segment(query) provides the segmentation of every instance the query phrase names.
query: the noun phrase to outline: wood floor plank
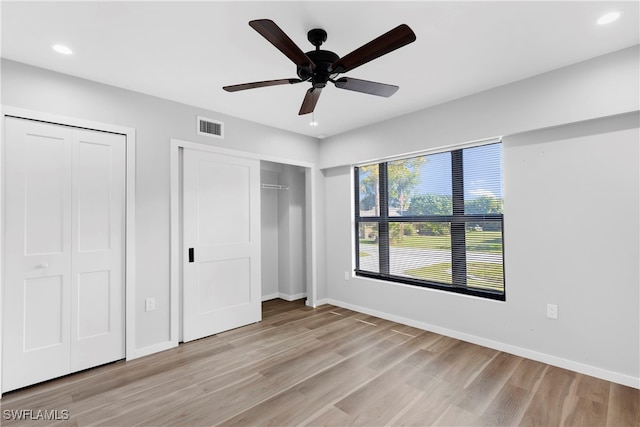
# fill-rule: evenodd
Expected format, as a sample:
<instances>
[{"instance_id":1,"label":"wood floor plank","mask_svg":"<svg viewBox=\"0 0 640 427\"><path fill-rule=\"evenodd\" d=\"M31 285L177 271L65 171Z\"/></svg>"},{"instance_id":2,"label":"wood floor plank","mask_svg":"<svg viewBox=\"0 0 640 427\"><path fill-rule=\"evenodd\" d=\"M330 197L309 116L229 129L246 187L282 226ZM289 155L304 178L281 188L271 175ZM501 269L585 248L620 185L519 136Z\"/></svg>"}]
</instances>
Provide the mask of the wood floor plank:
<instances>
[{"instance_id":1,"label":"wood floor plank","mask_svg":"<svg viewBox=\"0 0 640 427\"><path fill-rule=\"evenodd\" d=\"M533 396L532 392L523 389L517 386L507 383L503 387L495 397L478 420L477 424L483 426L511 426L518 425L524 414Z\"/></svg>"},{"instance_id":2,"label":"wood floor plank","mask_svg":"<svg viewBox=\"0 0 640 427\"><path fill-rule=\"evenodd\" d=\"M495 350L462 341L459 341L439 357L446 358L448 367L438 374L454 385L464 386L469 381L476 376L489 360L496 356L498 352Z\"/></svg>"},{"instance_id":3,"label":"wood floor plank","mask_svg":"<svg viewBox=\"0 0 640 427\"><path fill-rule=\"evenodd\" d=\"M430 381L422 383L422 388L419 392L423 395L410 406L404 409L404 413L395 420L396 425L409 426L422 426L433 425L438 418L446 411L449 406L459 399L461 389L453 387L447 381L435 377L431 377Z\"/></svg>"},{"instance_id":4,"label":"wood floor plank","mask_svg":"<svg viewBox=\"0 0 640 427\"><path fill-rule=\"evenodd\" d=\"M334 406L329 406L323 411L319 414L303 424L309 426L333 426L337 427L353 425L354 421L352 417L342 411Z\"/></svg>"},{"instance_id":5,"label":"wood floor plank","mask_svg":"<svg viewBox=\"0 0 640 427\"><path fill-rule=\"evenodd\" d=\"M438 426L468 426L477 424L477 415L455 405L450 405L442 414L439 418L435 420L433 425Z\"/></svg>"},{"instance_id":6,"label":"wood floor plank","mask_svg":"<svg viewBox=\"0 0 640 427\"><path fill-rule=\"evenodd\" d=\"M607 426L640 426L640 389L635 389L611 382L607 416Z\"/></svg>"},{"instance_id":7,"label":"wood floor plank","mask_svg":"<svg viewBox=\"0 0 640 427\"><path fill-rule=\"evenodd\" d=\"M489 361L472 381L465 389L462 398L456 405L461 408L479 415L484 413L492 403L511 375L517 368L522 358L505 353L496 353L494 358Z\"/></svg>"},{"instance_id":8,"label":"wood floor plank","mask_svg":"<svg viewBox=\"0 0 640 427\"><path fill-rule=\"evenodd\" d=\"M549 367L546 372L525 413L519 425L532 426L558 426L562 424L563 419L564 403L570 395L570 391L573 384L576 379L576 373L557 367Z\"/></svg>"},{"instance_id":9,"label":"wood floor plank","mask_svg":"<svg viewBox=\"0 0 640 427\"><path fill-rule=\"evenodd\" d=\"M332 340L331 347L334 352L344 357L348 357L352 355L360 352L363 346L367 346L372 336L377 336L382 333L384 334L386 340L390 342L396 335L387 328L367 326L363 324L361 324L360 334L352 339L339 341ZM326 339L326 336L318 339ZM359 327L354 324L354 328Z\"/></svg>"},{"instance_id":10,"label":"wood floor plank","mask_svg":"<svg viewBox=\"0 0 640 427\"><path fill-rule=\"evenodd\" d=\"M600 379L581 374L578 374L576 381L576 389L575 394L580 397L605 405L609 402L610 382Z\"/></svg>"},{"instance_id":11,"label":"wood floor plank","mask_svg":"<svg viewBox=\"0 0 640 427\"><path fill-rule=\"evenodd\" d=\"M376 396L370 399L362 400L358 402L347 411L343 405L336 405L336 407L349 415L352 420L350 425L375 426L391 425L391 421L395 419L398 412L405 412L405 408L409 408L414 402L415 397L419 392L415 389L403 383L390 385L386 388L378 391Z\"/></svg>"},{"instance_id":12,"label":"wood floor plank","mask_svg":"<svg viewBox=\"0 0 640 427\"><path fill-rule=\"evenodd\" d=\"M385 424L392 419L399 410L408 406L414 399L415 394L419 391L407 384L407 380L422 368L429 361L424 356L425 350L417 350L409 356L393 365L375 378L336 403L335 406L353 418L355 422L364 425L376 425Z\"/></svg>"},{"instance_id":13,"label":"wood floor plank","mask_svg":"<svg viewBox=\"0 0 640 427\"><path fill-rule=\"evenodd\" d=\"M606 425L607 415L607 409L606 405L587 399L573 395L567 398L563 405L563 417L561 425L566 426L584 425L585 426L602 426Z\"/></svg>"},{"instance_id":14,"label":"wood floor plank","mask_svg":"<svg viewBox=\"0 0 640 427\"><path fill-rule=\"evenodd\" d=\"M5 394L1 402L3 412L17 416L2 419L2 426L181 426L400 425L463 425L610 426L619 427L640 425L640 390L634 389L346 309L327 305L316 309L306 306L303 301L272 300L263 303L263 318L261 322L181 345L177 348L135 360L110 364ZM39 411L68 411L70 418L44 422L31 420L23 415Z\"/></svg>"},{"instance_id":15,"label":"wood floor plank","mask_svg":"<svg viewBox=\"0 0 640 427\"><path fill-rule=\"evenodd\" d=\"M523 359L516 370L511 375L508 380L508 384L512 385L531 392L536 392L549 366L539 362L528 359Z\"/></svg>"}]
</instances>

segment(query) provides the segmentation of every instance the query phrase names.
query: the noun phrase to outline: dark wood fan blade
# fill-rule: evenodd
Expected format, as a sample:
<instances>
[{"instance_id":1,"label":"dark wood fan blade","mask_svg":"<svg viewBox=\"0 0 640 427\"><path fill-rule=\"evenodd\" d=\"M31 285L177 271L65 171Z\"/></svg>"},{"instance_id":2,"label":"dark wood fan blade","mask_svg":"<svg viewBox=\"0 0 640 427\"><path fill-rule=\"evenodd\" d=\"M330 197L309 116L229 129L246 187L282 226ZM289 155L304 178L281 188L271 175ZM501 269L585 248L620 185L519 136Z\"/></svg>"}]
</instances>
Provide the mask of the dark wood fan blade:
<instances>
[{"instance_id":1,"label":"dark wood fan blade","mask_svg":"<svg viewBox=\"0 0 640 427\"><path fill-rule=\"evenodd\" d=\"M315 69L315 64L274 22L268 19L250 20L249 25L253 28L278 49L299 67L308 67L312 70Z\"/></svg>"},{"instance_id":2,"label":"dark wood fan blade","mask_svg":"<svg viewBox=\"0 0 640 427\"><path fill-rule=\"evenodd\" d=\"M386 84L346 77L343 77L335 81L335 86L339 88L374 95L385 97L389 97L395 93L399 88L398 86Z\"/></svg>"},{"instance_id":3,"label":"dark wood fan blade","mask_svg":"<svg viewBox=\"0 0 640 427\"><path fill-rule=\"evenodd\" d=\"M225 91L232 92L256 88L271 86L287 84L293 84L302 82L304 80L296 79L280 79L278 80L273 80L256 82L240 84L225 86L223 88Z\"/></svg>"},{"instance_id":4,"label":"dark wood fan blade","mask_svg":"<svg viewBox=\"0 0 640 427\"><path fill-rule=\"evenodd\" d=\"M299 116L300 115L308 114L313 112L317 103L322 90L322 88L312 88L307 91L299 112Z\"/></svg>"},{"instance_id":5,"label":"dark wood fan blade","mask_svg":"<svg viewBox=\"0 0 640 427\"><path fill-rule=\"evenodd\" d=\"M397 27L382 35L339 59L332 64L331 68L334 72L341 73L349 71L370 61L415 41L416 37L413 31L406 24L402 24Z\"/></svg>"}]
</instances>

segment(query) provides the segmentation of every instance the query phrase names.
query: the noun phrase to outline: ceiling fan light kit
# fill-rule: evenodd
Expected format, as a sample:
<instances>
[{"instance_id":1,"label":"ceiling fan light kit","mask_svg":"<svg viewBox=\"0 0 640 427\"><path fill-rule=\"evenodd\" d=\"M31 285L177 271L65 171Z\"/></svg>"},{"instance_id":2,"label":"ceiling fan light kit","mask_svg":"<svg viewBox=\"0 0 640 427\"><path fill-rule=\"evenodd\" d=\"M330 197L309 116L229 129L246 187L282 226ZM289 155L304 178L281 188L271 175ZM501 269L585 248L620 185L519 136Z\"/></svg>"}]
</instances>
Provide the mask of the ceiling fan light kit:
<instances>
[{"instance_id":1,"label":"ceiling fan light kit","mask_svg":"<svg viewBox=\"0 0 640 427\"><path fill-rule=\"evenodd\" d=\"M308 32L307 37L310 43L315 46L315 50L304 53L273 21L266 19L249 21L249 25L271 43L295 64L298 78L272 80L224 86L224 90L230 92L269 86L310 82L312 87L307 90L298 115L310 114L314 111L322 90L330 81L338 88L384 97L388 97L392 95L398 90L398 86L347 77L338 78L339 74L345 73L357 67L415 41L416 37L412 30L406 25L402 24L346 55L342 57L333 52L320 49L321 45L327 40L327 33L322 29L313 29Z\"/></svg>"}]
</instances>

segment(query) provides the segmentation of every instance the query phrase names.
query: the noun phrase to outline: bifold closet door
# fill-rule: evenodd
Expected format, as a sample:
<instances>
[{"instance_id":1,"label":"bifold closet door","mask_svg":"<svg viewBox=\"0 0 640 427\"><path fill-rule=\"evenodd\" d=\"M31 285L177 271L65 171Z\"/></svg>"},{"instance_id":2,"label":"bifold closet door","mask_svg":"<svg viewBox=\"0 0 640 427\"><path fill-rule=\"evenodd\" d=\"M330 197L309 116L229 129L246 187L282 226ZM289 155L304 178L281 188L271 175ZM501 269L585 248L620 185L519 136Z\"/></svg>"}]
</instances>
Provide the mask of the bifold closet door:
<instances>
[{"instance_id":1,"label":"bifold closet door","mask_svg":"<svg viewBox=\"0 0 640 427\"><path fill-rule=\"evenodd\" d=\"M73 182L71 220L72 245L71 280L72 309L71 330L71 371L73 372L125 358L124 320L125 306L124 268L125 250L125 136L92 131L75 130L73 136Z\"/></svg>"},{"instance_id":2,"label":"bifold closet door","mask_svg":"<svg viewBox=\"0 0 640 427\"><path fill-rule=\"evenodd\" d=\"M124 357L124 259L125 141L123 136L13 118L5 118L5 240L4 245L2 391L8 391Z\"/></svg>"}]
</instances>

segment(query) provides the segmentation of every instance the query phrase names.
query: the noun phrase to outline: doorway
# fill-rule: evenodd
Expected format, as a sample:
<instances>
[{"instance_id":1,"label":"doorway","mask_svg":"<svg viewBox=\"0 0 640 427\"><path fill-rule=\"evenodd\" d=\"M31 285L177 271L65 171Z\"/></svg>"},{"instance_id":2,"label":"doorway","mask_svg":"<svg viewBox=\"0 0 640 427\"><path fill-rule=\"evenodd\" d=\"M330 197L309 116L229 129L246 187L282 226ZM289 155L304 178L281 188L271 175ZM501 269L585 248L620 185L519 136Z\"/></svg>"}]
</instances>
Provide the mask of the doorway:
<instances>
[{"instance_id":1,"label":"doorway","mask_svg":"<svg viewBox=\"0 0 640 427\"><path fill-rule=\"evenodd\" d=\"M311 164L264 156L202 144L173 139L171 149L171 325L171 340L174 346L185 340L184 329L184 319L192 314L183 312L186 308L184 295L186 270L189 266L189 247L185 241L184 226L186 219L184 215L184 154L186 150L196 150L212 152L221 155L257 162L260 179L255 188L261 193L265 193L268 189L261 189L261 182L265 175L265 169L269 172L276 168L280 173L285 170L289 173L295 172L295 182L288 188L300 186L294 193L298 204L294 228L302 233L296 235L297 241L295 248L289 247L289 252L294 251L297 258L297 271L293 282L298 288L290 287L282 292L267 292L263 287L264 273L268 270L273 271L275 264L267 255L263 244L260 248L260 288L257 296L258 310L263 299L285 296L296 299L307 297L306 304L313 306L315 299L315 262L314 235L315 225L313 211L314 199L313 194L315 165ZM262 219L259 214L259 222L258 231L264 245L264 235L262 228ZM285 265L284 261L277 260L278 270ZM258 209L262 211L265 206L261 199ZM283 187L279 192L286 194L285 185L279 184Z\"/></svg>"}]
</instances>

